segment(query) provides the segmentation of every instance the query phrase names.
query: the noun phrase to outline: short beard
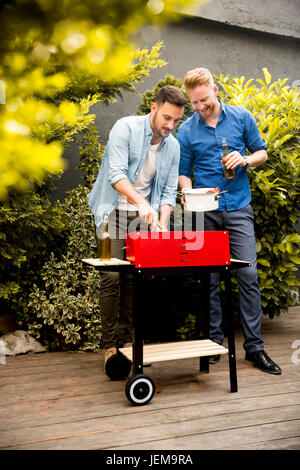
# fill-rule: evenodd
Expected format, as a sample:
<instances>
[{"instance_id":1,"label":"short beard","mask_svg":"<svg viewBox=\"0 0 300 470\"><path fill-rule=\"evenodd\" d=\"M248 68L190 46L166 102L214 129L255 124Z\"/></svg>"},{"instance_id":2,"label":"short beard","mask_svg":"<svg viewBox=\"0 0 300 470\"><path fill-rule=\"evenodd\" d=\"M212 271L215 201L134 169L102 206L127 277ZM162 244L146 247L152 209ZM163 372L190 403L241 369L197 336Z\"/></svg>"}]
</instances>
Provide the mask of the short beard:
<instances>
[{"instance_id":1,"label":"short beard","mask_svg":"<svg viewBox=\"0 0 300 470\"><path fill-rule=\"evenodd\" d=\"M163 137L158 128L156 124L156 117L157 111L155 111L155 114L153 114L152 124L154 129L153 128L154 133L155 133L160 137L162 138Z\"/></svg>"}]
</instances>

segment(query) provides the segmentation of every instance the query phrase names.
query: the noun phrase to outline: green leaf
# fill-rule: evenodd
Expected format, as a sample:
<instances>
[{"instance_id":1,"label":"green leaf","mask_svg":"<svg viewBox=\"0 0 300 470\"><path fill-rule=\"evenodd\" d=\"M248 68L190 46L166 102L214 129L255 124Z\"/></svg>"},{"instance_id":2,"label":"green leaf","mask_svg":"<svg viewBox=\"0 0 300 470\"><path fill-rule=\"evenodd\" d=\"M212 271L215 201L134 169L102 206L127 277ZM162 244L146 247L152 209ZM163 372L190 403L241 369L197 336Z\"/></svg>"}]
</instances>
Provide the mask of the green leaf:
<instances>
[{"instance_id":1,"label":"green leaf","mask_svg":"<svg viewBox=\"0 0 300 470\"><path fill-rule=\"evenodd\" d=\"M270 262L268 260L260 258L258 258L257 261L257 263L267 267L270 267Z\"/></svg>"},{"instance_id":2,"label":"green leaf","mask_svg":"<svg viewBox=\"0 0 300 470\"><path fill-rule=\"evenodd\" d=\"M289 220L291 220L291 222L296 223L298 219L298 217L294 214L289 214Z\"/></svg>"},{"instance_id":3,"label":"green leaf","mask_svg":"<svg viewBox=\"0 0 300 470\"><path fill-rule=\"evenodd\" d=\"M263 287L268 288L272 288L274 283L274 279L270 279L265 282L265 286Z\"/></svg>"},{"instance_id":4,"label":"green leaf","mask_svg":"<svg viewBox=\"0 0 300 470\"><path fill-rule=\"evenodd\" d=\"M289 242L298 243L300 242L300 234L296 233L290 235L288 235L287 238Z\"/></svg>"},{"instance_id":5,"label":"green leaf","mask_svg":"<svg viewBox=\"0 0 300 470\"><path fill-rule=\"evenodd\" d=\"M274 145L274 149L277 149L278 148L284 143L293 137L291 134L288 134L286 135L280 139L275 141Z\"/></svg>"}]
</instances>

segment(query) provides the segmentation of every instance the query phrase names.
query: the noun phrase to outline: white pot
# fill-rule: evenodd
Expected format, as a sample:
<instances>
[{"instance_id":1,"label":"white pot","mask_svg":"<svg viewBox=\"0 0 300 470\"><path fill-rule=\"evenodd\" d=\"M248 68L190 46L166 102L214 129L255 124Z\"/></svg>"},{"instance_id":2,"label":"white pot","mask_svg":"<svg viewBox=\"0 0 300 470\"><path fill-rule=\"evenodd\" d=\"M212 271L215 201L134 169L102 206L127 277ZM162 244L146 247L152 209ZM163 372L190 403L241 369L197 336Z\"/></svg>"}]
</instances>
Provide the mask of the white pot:
<instances>
[{"instance_id":1,"label":"white pot","mask_svg":"<svg viewBox=\"0 0 300 470\"><path fill-rule=\"evenodd\" d=\"M185 210L193 212L201 212L210 211L218 209L219 205L219 200L220 198L219 191L215 191L214 188L198 188L196 189L190 189L184 191L184 196L186 204L185 205ZM207 192L211 190L213 192Z\"/></svg>"}]
</instances>

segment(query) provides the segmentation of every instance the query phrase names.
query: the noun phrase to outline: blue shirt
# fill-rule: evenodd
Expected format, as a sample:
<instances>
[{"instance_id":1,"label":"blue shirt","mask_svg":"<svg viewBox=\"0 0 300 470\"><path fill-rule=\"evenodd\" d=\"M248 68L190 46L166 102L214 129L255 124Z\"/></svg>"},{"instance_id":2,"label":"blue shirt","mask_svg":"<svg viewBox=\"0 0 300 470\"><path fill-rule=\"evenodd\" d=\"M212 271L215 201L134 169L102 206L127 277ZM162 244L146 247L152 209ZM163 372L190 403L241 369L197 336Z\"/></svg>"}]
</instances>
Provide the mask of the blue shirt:
<instances>
[{"instance_id":1,"label":"blue shirt","mask_svg":"<svg viewBox=\"0 0 300 470\"><path fill-rule=\"evenodd\" d=\"M119 180L127 178L133 185L148 153L153 133L150 124L150 114L142 116L130 116L122 118L115 123L109 135L109 139L103 154L101 167L91 192L88 196L90 207L93 213L96 226L101 224L104 213L111 213L118 203L121 197L113 187ZM175 207L178 182L178 170L180 154L179 144L173 135L169 133L169 136L162 139L157 151L157 172L152 182L149 200L152 207L157 211L161 205L167 204Z\"/></svg>"},{"instance_id":2,"label":"blue shirt","mask_svg":"<svg viewBox=\"0 0 300 470\"><path fill-rule=\"evenodd\" d=\"M209 126L196 112L179 127L177 138L179 142L181 155L179 170L179 174L191 178L194 169L194 187L218 187L222 190L228 190L220 197L218 210L234 211L244 207L251 202L251 192L246 168L235 167L235 177L231 179L225 179L221 161L223 157L222 139L226 137L229 153L235 150L245 157L247 148L251 153L267 148L261 137L254 117L249 111L242 107L225 104L221 102L221 111L216 128Z\"/></svg>"}]
</instances>

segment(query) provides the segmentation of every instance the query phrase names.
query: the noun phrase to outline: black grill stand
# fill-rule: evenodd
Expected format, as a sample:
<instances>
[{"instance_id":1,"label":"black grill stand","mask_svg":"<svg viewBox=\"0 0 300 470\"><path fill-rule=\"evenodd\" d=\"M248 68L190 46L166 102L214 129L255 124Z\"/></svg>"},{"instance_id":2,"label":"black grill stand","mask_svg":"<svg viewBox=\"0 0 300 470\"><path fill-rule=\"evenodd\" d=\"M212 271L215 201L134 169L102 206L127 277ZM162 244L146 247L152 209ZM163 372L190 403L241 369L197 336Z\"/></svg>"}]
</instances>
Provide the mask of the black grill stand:
<instances>
[{"instance_id":1,"label":"black grill stand","mask_svg":"<svg viewBox=\"0 0 300 470\"><path fill-rule=\"evenodd\" d=\"M209 372L209 355L229 353L230 392L238 392L235 347L231 279L231 271L249 266L249 261L231 260L231 265L211 266L193 266L146 268L136 268L133 264L100 266L88 262L92 260L83 260L89 264L92 264L101 271L129 272L133 274L134 280L133 313L133 348L120 348L120 352L132 361L131 375L126 386L125 392L128 399L133 405L145 405L153 398L155 387L150 377L143 374L143 360L148 360L144 355L144 349L149 349L150 353L149 358L150 362L174 359L168 345L174 350L174 344L177 352L176 359L188 357L200 357L200 372ZM156 346L150 345L143 346L143 318L142 314L143 302L141 285L146 277L156 275L177 275L191 274L200 276L204 311L204 338L198 341L169 343L165 348L160 344ZM223 274L225 283L225 310L223 314L223 320L227 322L228 332L228 349L209 340L210 304L210 275L213 271Z\"/></svg>"}]
</instances>

